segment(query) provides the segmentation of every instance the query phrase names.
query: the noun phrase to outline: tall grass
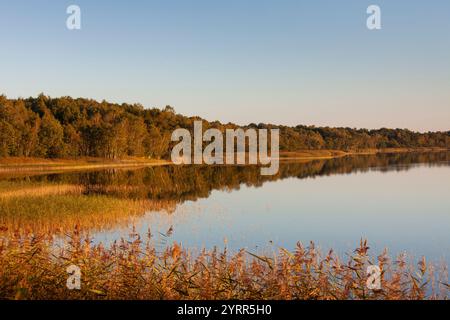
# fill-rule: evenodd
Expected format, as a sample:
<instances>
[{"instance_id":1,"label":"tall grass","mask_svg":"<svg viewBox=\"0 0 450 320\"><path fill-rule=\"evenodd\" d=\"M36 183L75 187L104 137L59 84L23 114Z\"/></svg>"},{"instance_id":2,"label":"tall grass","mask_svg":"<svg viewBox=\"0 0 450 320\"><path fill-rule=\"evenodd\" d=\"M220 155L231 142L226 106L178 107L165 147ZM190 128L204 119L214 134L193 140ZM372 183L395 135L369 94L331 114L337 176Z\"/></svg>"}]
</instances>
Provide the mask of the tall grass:
<instances>
[{"instance_id":1,"label":"tall grass","mask_svg":"<svg viewBox=\"0 0 450 320\"><path fill-rule=\"evenodd\" d=\"M222 251L216 249L195 255L175 244L160 252L150 245L149 239L142 240L137 234L131 234L129 239L123 239L106 248L102 245L92 245L91 241L75 229L68 237L67 243L58 249L51 245L50 236L15 232L0 240L0 298L7 299L445 299L449 296L446 269L438 270L421 259L415 267L410 266L402 256L391 261L385 252L372 261L369 255L365 240L344 263L332 251L323 256L312 243L307 248L299 244L293 252L281 249L277 254L270 257L255 255L242 250L235 254L229 254L226 249ZM382 271L382 289L374 291L366 288L366 267L373 262L379 265ZM66 286L67 277L66 268L73 264L81 268L81 290L69 290Z\"/></svg>"},{"instance_id":2,"label":"tall grass","mask_svg":"<svg viewBox=\"0 0 450 320\"><path fill-rule=\"evenodd\" d=\"M31 230L37 233L56 233L72 231L74 225L93 231L98 230L105 230L120 225L124 226L132 222L134 218L144 215L146 211L157 210L173 210L176 205L175 201L123 198L119 198L114 196L98 194L91 195L85 194L85 186L62 183L46 183L23 181L25 182L0 182L0 230L14 230L18 229Z\"/></svg>"}]
</instances>

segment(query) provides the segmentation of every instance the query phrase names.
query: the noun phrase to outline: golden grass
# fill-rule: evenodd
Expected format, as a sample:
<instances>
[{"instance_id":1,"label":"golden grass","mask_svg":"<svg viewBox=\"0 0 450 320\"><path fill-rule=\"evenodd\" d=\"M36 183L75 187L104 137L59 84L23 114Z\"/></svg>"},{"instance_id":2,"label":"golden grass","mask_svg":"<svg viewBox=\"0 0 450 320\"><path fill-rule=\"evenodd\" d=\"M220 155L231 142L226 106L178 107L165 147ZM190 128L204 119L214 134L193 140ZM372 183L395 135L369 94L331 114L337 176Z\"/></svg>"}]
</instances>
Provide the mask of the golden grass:
<instances>
[{"instance_id":1,"label":"golden grass","mask_svg":"<svg viewBox=\"0 0 450 320\"><path fill-rule=\"evenodd\" d=\"M69 184L58 184L56 185L47 185L28 187L18 189L14 190L0 190L0 199L5 199L27 197L42 197L52 195L77 194L81 194L84 188L81 186Z\"/></svg>"},{"instance_id":2,"label":"golden grass","mask_svg":"<svg viewBox=\"0 0 450 320\"><path fill-rule=\"evenodd\" d=\"M83 195L84 187L78 185L38 183L6 183L0 183L0 229L7 230L23 229L41 233L48 232L57 233L66 232L72 230L74 225L93 231L105 230L130 223L134 219L143 215L148 211L162 211L173 212L176 206L177 201L121 198L108 195Z\"/></svg>"},{"instance_id":3,"label":"golden grass","mask_svg":"<svg viewBox=\"0 0 450 320\"><path fill-rule=\"evenodd\" d=\"M331 252L323 256L312 244L306 248L299 243L293 253L282 249L272 257L257 256L242 250L235 254L216 250L204 251L194 256L188 251L175 244L159 252L136 234L131 234L129 239L120 241L107 248L102 245L92 245L90 239L82 237L77 229L69 235L69 241L59 249L50 245L50 235L25 234L17 232L0 241L0 298L5 299L288 299L447 299L448 289L446 269L439 273L423 259L412 269L401 256L392 262L385 252L372 261L369 256L367 243L363 240L353 255L343 262ZM373 291L366 288L366 267L372 263L377 263L382 271L382 290ZM67 290L66 283L68 276L65 269L72 264L81 268L81 290Z\"/></svg>"},{"instance_id":4,"label":"golden grass","mask_svg":"<svg viewBox=\"0 0 450 320\"><path fill-rule=\"evenodd\" d=\"M105 230L121 224L126 224L134 217L144 214L145 210L145 201L121 199L106 196L52 195L54 196L0 199L0 226L9 230L18 228L32 230L36 232L50 231L53 232L63 232L72 228L74 224L78 224L85 228L89 228L93 230Z\"/></svg>"},{"instance_id":5,"label":"golden grass","mask_svg":"<svg viewBox=\"0 0 450 320\"><path fill-rule=\"evenodd\" d=\"M280 152L280 159L283 160L287 159L292 160L307 160L326 159L330 159L338 157L349 155L350 153L344 151L336 150L300 150L298 151L288 151Z\"/></svg>"},{"instance_id":6,"label":"golden grass","mask_svg":"<svg viewBox=\"0 0 450 320\"><path fill-rule=\"evenodd\" d=\"M95 158L61 159L48 159L19 157L12 157L10 158L0 158L0 175L7 176L13 174L28 173L59 173L71 171L78 171L95 170L113 168L126 168L143 167L165 165L170 164L169 161L135 157L130 157L122 159L112 160L111 159Z\"/></svg>"},{"instance_id":7,"label":"golden grass","mask_svg":"<svg viewBox=\"0 0 450 320\"><path fill-rule=\"evenodd\" d=\"M151 159L146 157L126 157L119 159L110 159L95 157L62 158L45 158L23 157L0 157L0 166L10 166L33 165L75 165L98 164L114 164L137 163L158 163L164 161L162 160Z\"/></svg>"}]
</instances>

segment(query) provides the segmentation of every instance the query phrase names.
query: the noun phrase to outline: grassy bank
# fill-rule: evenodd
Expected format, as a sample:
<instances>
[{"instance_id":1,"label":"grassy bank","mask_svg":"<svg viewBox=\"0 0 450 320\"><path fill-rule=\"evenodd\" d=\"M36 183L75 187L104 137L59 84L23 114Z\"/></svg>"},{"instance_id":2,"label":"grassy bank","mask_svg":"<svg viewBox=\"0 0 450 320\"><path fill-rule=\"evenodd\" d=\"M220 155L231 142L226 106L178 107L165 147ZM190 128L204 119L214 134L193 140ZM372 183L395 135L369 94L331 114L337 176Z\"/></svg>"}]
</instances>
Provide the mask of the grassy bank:
<instances>
[{"instance_id":1,"label":"grassy bank","mask_svg":"<svg viewBox=\"0 0 450 320\"><path fill-rule=\"evenodd\" d=\"M70 171L76 171L95 170L113 168L127 168L164 165L170 164L170 162L165 160L159 160L143 158L130 158L113 160L100 158L61 159L26 158L18 157L9 157L7 158L0 158L0 174L4 175L20 173L28 174L37 173L56 173Z\"/></svg>"},{"instance_id":2,"label":"grassy bank","mask_svg":"<svg viewBox=\"0 0 450 320\"><path fill-rule=\"evenodd\" d=\"M16 182L0 181L0 230L15 230L19 229L30 230L37 233L47 232L52 233L62 233L71 231L74 225L93 231L104 230L121 225L128 225L134 218L142 216L146 211L157 210L164 210L171 211L176 206L175 202L159 200L145 199L121 198L109 195L99 194L85 194L85 187L81 185L62 183L34 182L26 181Z\"/></svg>"},{"instance_id":3,"label":"grassy bank","mask_svg":"<svg viewBox=\"0 0 450 320\"><path fill-rule=\"evenodd\" d=\"M440 271L422 259L414 266L407 263L403 256L392 260L384 252L375 259L369 258L367 242L363 242L345 262L331 252L323 256L312 244L305 248L300 243L292 253L282 249L271 257L258 256L242 250L235 255L215 250L202 252L194 256L188 251L176 244L159 252L136 235L106 248L101 245L92 245L90 241L81 237L76 229L69 236L70 241L60 249L49 246L50 236L15 233L0 241L0 299L7 299L292 299L446 299L448 295L448 277L445 270ZM368 290L367 285L366 267L374 262L382 271L380 290ZM77 265L81 270L81 290L68 290L66 286L68 275L66 270L69 265Z\"/></svg>"},{"instance_id":4,"label":"grassy bank","mask_svg":"<svg viewBox=\"0 0 450 320\"><path fill-rule=\"evenodd\" d=\"M421 152L435 152L450 151L446 148L387 148L385 149L369 149L354 151L330 150L310 150L290 151L280 152L280 159L285 160L306 160L329 159L336 158L345 156L358 155L372 155L382 153L398 153Z\"/></svg>"},{"instance_id":5,"label":"grassy bank","mask_svg":"<svg viewBox=\"0 0 450 320\"><path fill-rule=\"evenodd\" d=\"M47 232L56 233L65 232L70 229L76 224L92 231L106 230L110 228L122 225L126 226L133 218L143 215L151 206L151 201L143 201L123 199L100 195L87 196L81 195L68 194L64 195L51 195L35 197L15 197L4 199L0 199L0 228L4 230L26 229L35 232Z\"/></svg>"}]
</instances>

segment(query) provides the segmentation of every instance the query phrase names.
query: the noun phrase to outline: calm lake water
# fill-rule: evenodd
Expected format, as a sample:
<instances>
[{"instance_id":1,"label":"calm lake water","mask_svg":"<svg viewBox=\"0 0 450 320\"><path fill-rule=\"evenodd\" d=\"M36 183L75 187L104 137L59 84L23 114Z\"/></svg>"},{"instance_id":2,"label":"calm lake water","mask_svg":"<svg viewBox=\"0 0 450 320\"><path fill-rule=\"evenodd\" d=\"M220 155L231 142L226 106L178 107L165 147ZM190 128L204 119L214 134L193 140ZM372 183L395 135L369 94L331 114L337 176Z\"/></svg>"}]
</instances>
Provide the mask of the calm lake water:
<instances>
[{"instance_id":1,"label":"calm lake water","mask_svg":"<svg viewBox=\"0 0 450 320\"><path fill-rule=\"evenodd\" d=\"M202 248L226 247L233 251L244 248L252 252L260 253L275 250L278 246L290 249L299 241L306 245L312 240L325 251L331 248L342 255L351 251L357 247L361 238L368 239L371 253L377 256L385 247L392 256L404 252L417 259L424 255L429 260L450 263L450 160L448 153L388 154L350 157L328 160L282 163L279 175L272 177L262 177L258 167L180 167L172 166L125 170L110 170L91 172L25 177L37 181L55 182L60 181L83 185L87 196L95 194L106 194L118 197L150 199L160 203L159 209L149 210L129 221L103 230L91 230L94 242L110 243L128 235L132 226L144 237L151 231L153 244L162 250L166 245L175 241L196 252Z\"/></svg>"}]
</instances>

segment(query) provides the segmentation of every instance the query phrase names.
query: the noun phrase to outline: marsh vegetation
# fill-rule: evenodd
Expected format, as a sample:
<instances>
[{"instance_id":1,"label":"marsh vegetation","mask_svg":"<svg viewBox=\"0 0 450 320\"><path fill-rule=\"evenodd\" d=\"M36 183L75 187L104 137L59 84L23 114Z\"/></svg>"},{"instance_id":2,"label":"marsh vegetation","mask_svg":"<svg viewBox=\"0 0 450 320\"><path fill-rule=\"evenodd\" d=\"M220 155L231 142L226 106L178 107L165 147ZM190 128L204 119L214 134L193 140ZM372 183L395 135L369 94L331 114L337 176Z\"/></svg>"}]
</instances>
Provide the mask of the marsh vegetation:
<instances>
[{"instance_id":1,"label":"marsh vegetation","mask_svg":"<svg viewBox=\"0 0 450 320\"><path fill-rule=\"evenodd\" d=\"M193 255L186 249L174 244L159 252L137 234L133 234L107 248L101 245L92 245L90 239L81 237L79 231L75 229L68 237L69 241L56 250L48 245L48 235L22 234L15 233L9 240L0 242L0 298L5 299L324 299L328 300L345 299L447 299L448 289L446 269L429 265L424 258L415 265L408 264L402 255L392 260L385 252L374 258L370 258L368 244L364 240L349 258L343 261L331 251L323 255L312 242L306 247L299 243L293 251L281 249L274 256L259 256L243 250L231 255L225 250L204 250L198 255ZM66 268L74 264L83 270L81 290L67 290L66 285L67 277ZM367 266L372 264L380 265L382 290L367 290Z\"/></svg>"},{"instance_id":2,"label":"marsh vegetation","mask_svg":"<svg viewBox=\"0 0 450 320\"><path fill-rule=\"evenodd\" d=\"M382 154L307 161L284 160L276 176L261 176L258 166L164 166L140 168L122 168L58 173L32 172L10 172L3 175L0 184L0 297L8 299L321 299L435 299L448 297L448 278L446 262L409 256L392 250L388 252L362 241L356 250L329 250L311 244L304 237L295 221L285 222L286 206L282 205L270 217L255 204L253 209L259 212L244 219L238 208L233 206L242 229L270 218L268 227L273 228L281 221L289 238L298 237L292 245L274 245L268 250L256 249L239 240L219 245L207 234L212 226L200 227L198 233L210 242L203 246L193 244L182 230L196 221L189 213L173 230L170 224L179 219L178 208L212 198L218 194L236 194L249 190L258 190L281 181L312 181L321 177L340 177L358 173L407 173L420 166L446 170L448 166L448 153L444 152ZM365 283L367 279L366 268L369 264L379 264L383 272L382 291L368 290ZM69 291L64 284L67 278L66 267L72 264L80 266L83 276L83 285L80 291ZM163 229L141 223L167 216L171 222ZM441 217L433 223L435 235L440 233L437 224L445 226L449 220ZM213 212L209 211L201 217L207 225L216 219ZM437 252L447 253L448 243L444 239ZM346 221L346 214L336 207L334 213ZM232 225L227 229L230 237L238 225ZM304 216L305 208L297 207L297 215ZM446 210L446 202L440 201L441 210ZM315 218L311 216L308 221L314 226ZM427 236L426 224L421 224ZM304 244L294 243L301 238ZM289 234L293 226L296 233ZM246 233L251 237L251 228Z\"/></svg>"}]
</instances>

